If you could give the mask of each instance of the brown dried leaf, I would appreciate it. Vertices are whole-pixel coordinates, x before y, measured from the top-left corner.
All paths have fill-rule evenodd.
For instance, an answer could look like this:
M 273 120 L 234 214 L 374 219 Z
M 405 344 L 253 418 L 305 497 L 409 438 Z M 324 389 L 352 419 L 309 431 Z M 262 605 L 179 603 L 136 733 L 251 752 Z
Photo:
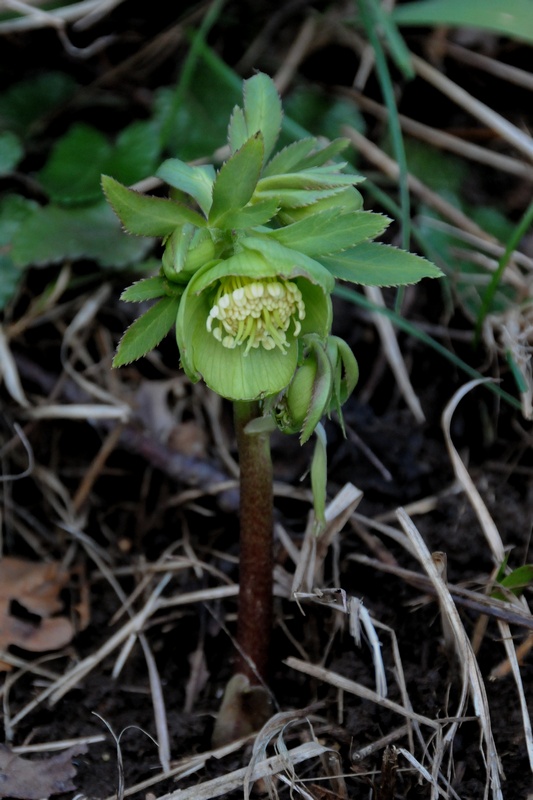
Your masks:
M 71 759 L 88 751 L 86 745 L 76 745 L 46 759 L 34 760 L 25 759 L 11 752 L 9 748 L 0 744 L 0 798 L 7 797 L 22 800 L 36 800 L 76 789 L 71 779 L 76 775 L 76 769 L 72 763 Z
M 34 652 L 59 649 L 70 642 L 74 634 L 74 629 L 69 619 L 65 617 L 50 617 L 61 609 L 63 604 L 59 598 L 59 594 L 68 581 L 69 575 L 57 562 L 37 563 L 10 557 L 5 557 L 0 560 L 0 651 L 12 645 Z M 41 622 L 35 622 L 15 616 L 12 610 L 13 601 L 17 602 L 29 612 L 42 618 Z

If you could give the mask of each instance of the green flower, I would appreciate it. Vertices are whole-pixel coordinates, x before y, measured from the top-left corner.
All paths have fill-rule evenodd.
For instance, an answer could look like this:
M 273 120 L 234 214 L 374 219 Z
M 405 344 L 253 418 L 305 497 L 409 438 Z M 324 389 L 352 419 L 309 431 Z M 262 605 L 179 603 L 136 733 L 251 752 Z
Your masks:
M 180 302 L 177 319 L 176 331 L 182 366 L 191 379 L 196 381 L 202 378 L 211 389 L 230 400 L 252 400 L 271 396 L 281 391 L 290 383 L 298 362 L 298 339 L 311 332 L 323 338 L 329 333 L 332 315 L 330 294 L 335 283 L 329 272 L 317 262 L 300 254 L 255 238 L 247 238 L 240 243 L 241 251 L 227 259 L 209 264 L 198 270 L 188 283 Z

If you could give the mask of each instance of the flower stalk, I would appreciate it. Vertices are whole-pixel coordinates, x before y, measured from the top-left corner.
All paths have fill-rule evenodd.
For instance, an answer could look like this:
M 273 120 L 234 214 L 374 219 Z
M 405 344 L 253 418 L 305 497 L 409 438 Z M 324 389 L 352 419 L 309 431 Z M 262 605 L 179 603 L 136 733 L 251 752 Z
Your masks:
M 237 635 L 238 653 L 236 671 L 245 675 L 254 684 L 267 681 L 272 622 L 273 516 L 273 477 L 270 447 L 270 434 L 247 432 L 246 427 L 261 414 L 258 402 L 234 402 L 234 418 L 240 468 L 240 536 L 238 622 Z

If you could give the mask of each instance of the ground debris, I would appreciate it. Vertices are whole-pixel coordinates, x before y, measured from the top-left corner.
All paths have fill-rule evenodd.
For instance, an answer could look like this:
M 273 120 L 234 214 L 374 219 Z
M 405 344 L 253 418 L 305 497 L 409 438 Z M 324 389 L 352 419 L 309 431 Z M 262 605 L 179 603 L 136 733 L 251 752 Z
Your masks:
M 88 752 L 85 744 L 78 744 L 46 759 L 34 760 L 23 758 L 14 753 L 6 745 L 0 745 L 0 797 L 18 798 L 22 800 L 37 800 L 76 789 L 71 779 L 76 775 L 76 769 L 72 762 L 73 758 Z

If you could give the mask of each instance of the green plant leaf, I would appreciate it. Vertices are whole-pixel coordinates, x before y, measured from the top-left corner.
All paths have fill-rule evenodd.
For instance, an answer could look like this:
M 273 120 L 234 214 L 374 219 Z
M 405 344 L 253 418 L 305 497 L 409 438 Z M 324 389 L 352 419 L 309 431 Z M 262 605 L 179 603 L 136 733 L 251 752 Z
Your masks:
M 29 200 L 17 194 L 9 194 L 0 198 L 0 247 L 10 246 L 16 233 L 25 220 L 29 217 L 39 208 L 38 204 L 34 201 Z
M 98 130 L 85 124 L 74 124 L 64 136 L 57 141 L 48 160 L 43 168 L 38 174 L 38 179 L 53 202 L 61 204 L 80 204 L 97 201 L 101 197 L 100 177 L 107 159 L 111 155 L 112 148 L 106 137 Z
M 8 303 L 12 300 L 16 293 L 23 274 L 22 270 L 16 266 L 11 258 L 8 254 L 0 253 L 0 310 L 4 309 Z
M 209 214 L 212 202 L 213 185 L 216 177 L 215 168 L 211 165 L 191 166 L 178 159 L 166 159 L 156 172 L 156 176 L 174 188 L 184 192 L 194 198 L 206 216 Z
M 9 174 L 14 170 L 24 154 L 22 145 L 18 136 L 10 131 L 6 131 L 0 134 L 0 176 Z
M 153 276 L 155 277 L 146 278 L 136 282 L 124 290 L 119 298 L 125 302 L 141 302 L 162 297 L 166 295 L 166 282 L 164 278 L 160 276 Z
M 259 73 L 244 82 L 243 92 L 244 104 L 244 115 L 249 137 L 261 131 L 264 147 L 263 157 L 265 161 L 270 155 L 277 141 L 281 127 L 282 117 L 282 108 L 280 98 L 272 79 L 263 73 Z
M 154 173 L 161 152 L 160 133 L 157 125 L 152 120 L 135 122 L 123 130 L 117 138 L 116 142 L 102 168 L 101 172 L 109 174 L 125 185 L 131 185 L 150 176 Z
M 517 596 L 522 596 L 523 590 L 533 584 L 533 564 L 525 564 L 517 568 L 507 575 L 501 578 L 497 578 L 498 583 L 510 591 Z M 504 593 L 496 589 L 491 593 L 491 597 L 502 600 L 506 600 L 507 598 Z
M 314 258 L 324 255 L 342 251 L 368 239 L 373 239 L 382 233 L 386 229 L 390 222 L 389 218 L 376 213 L 363 211 L 346 214 L 340 214 L 335 208 L 306 217 L 302 220 L 282 228 L 273 230 L 269 235 L 281 244 L 299 251 Z
M 261 178 L 257 186 L 257 194 L 264 195 L 276 191 L 281 193 L 286 190 L 297 190 L 328 189 L 353 185 L 365 179 L 361 176 L 339 172 L 334 166 L 323 166 L 290 173 L 286 173 L 265 178 Z
M 102 186 L 106 197 L 108 201 L 128 232 L 136 235 L 156 237 L 169 235 L 176 227 L 185 222 L 189 222 L 202 228 L 206 223 L 202 216 L 193 210 L 181 204 L 162 198 L 143 195 L 124 186 L 109 176 L 102 175 Z
M 180 302 L 179 297 L 164 297 L 134 322 L 125 332 L 120 342 L 113 360 L 113 366 L 118 367 L 132 362 L 141 358 L 156 347 L 169 332 L 175 324 Z
M 398 286 L 417 282 L 425 277 L 439 277 L 443 274 L 439 269 L 424 258 L 388 245 L 373 242 L 359 244 L 353 248 L 334 256 L 325 256 L 320 259 L 336 278 L 359 284 L 371 286 Z
M 216 227 L 223 227 L 225 214 L 244 208 L 251 198 L 256 187 L 262 166 L 264 150 L 263 139 L 260 132 L 251 138 L 232 156 L 225 162 L 218 174 L 213 186 L 213 200 L 209 215 L 209 225 Z
M 165 149 L 171 153 L 179 153 L 181 160 L 188 161 L 202 157 L 216 150 L 226 138 L 229 114 L 241 96 L 242 81 L 238 81 L 239 88 L 228 84 L 218 72 L 203 61 L 196 64 L 189 86 L 183 91 L 165 87 L 155 92 L 153 120 L 165 131 Z M 181 96 L 176 104 L 176 92 Z
M 108 204 L 103 201 L 98 204 L 79 208 L 63 208 L 52 204 L 35 209 L 22 223 L 14 235 L 11 256 L 18 266 L 42 265 L 59 262 L 65 259 L 76 260 L 86 258 L 95 260 L 103 267 L 124 267 L 140 260 L 152 246 L 152 242 L 124 236 L 121 226 Z
M 276 215 L 279 210 L 279 205 L 275 197 L 250 204 L 243 208 L 227 212 L 223 218 L 224 227 L 227 229 L 240 229 L 254 227 L 264 225 L 268 222 Z
M 0 95 L 0 128 L 11 130 L 24 138 L 36 133 L 41 120 L 45 120 L 52 111 L 70 100 L 77 88 L 76 82 L 68 75 L 58 72 L 47 72 L 40 74 L 36 77 L 16 83 L 5 92 Z
M 530 0 L 467 0 L 422 0 L 397 6 L 392 13 L 392 18 L 397 24 L 410 26 L 445 25 L 486 29 L 495 31 L 500 35 L 533 42 L 533 14 Z
M 388 14 L 377 0 L 359 0 L 359 2 L 366 2 L 367 7 L 371 15 L 374 27 L 381 31 L 383 36 L 386 41 L 388 50 L 397 67 L 407 79 L 413 78 L 415 74 L 411 61 L 411 55 L 402 37 L 398 31 L 395 22 L 389 13 Z
M 245 142 L 249 137 L 246 122 L 242 108 L 236 105 L 233 110 L 228 128 L 228 143 L 232 154 L 236 152 Z
M 316 148 L 318 140 L 310 137 L 299 140 L 288 145 L 276 154 L 266 166 L 263 172 L 263 177 L 268 177 L 285 173 L 297 171 L 300 165 L 303 164 L 305 158 L 310 152 Z
M 269 273 L 264 273 L 260 278 L 269 274 L 273 276 L 278 275 L 286 279 L 292 279 L 298 275 L 302 275 L 312 282 L 321 286 L 324 291 L 329 293 L 333 290 L 335 283 L 329 271 L 318 261 L 311 258 L 303 253 L 291 249 L 269 238 L 248 236 L 239 242 L 245 256 L 247 251 L 260 254 L 269 267 Z M 231 260 L 232 265 L 237 263 L 238 256 Z M 240 266 L 240 270 L 246 270 L 245 264 Z M 247 272 L 240 271 L 240 275 Z M 239 274 L 238 271 L 230 274 Z
M 320 423 L 315 428 L 316 440 L 310 470 L 314 509 L 317 522 L 322 526 L 325 522 L 325 511 L 327 487 L 327 440 L 325 430 Z

